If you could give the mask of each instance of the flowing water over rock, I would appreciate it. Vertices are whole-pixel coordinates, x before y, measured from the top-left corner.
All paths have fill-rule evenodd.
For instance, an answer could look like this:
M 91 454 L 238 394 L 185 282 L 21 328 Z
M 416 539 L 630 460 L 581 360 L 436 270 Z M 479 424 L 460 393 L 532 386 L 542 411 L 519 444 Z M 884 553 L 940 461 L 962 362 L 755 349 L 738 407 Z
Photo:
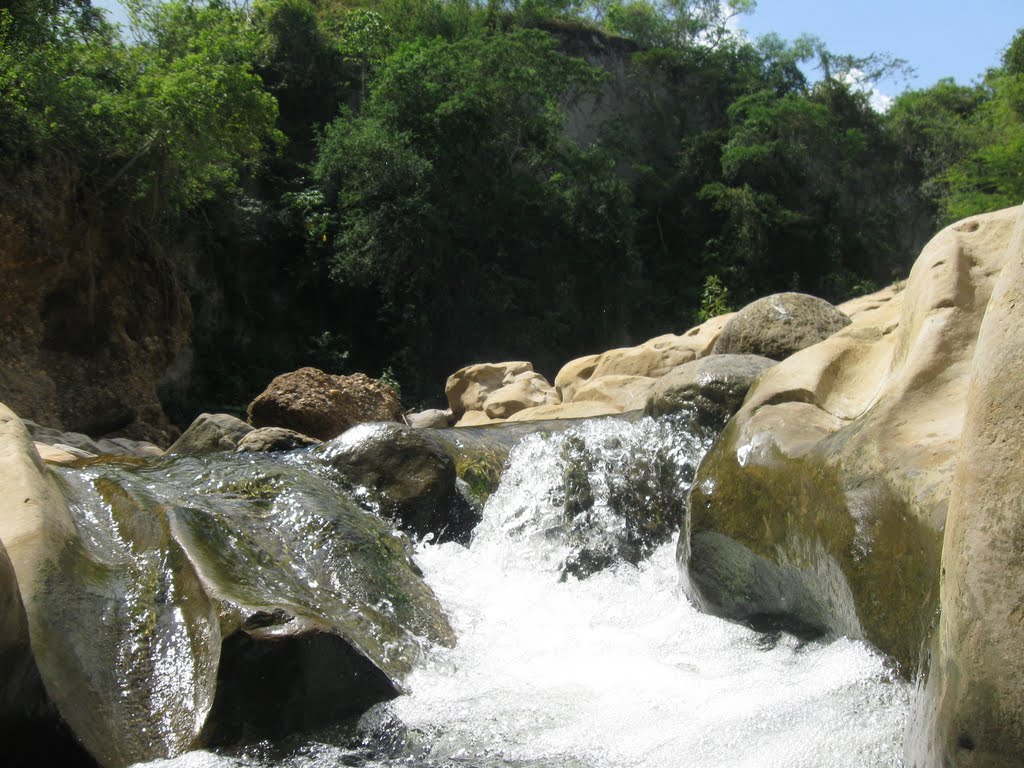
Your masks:
M 645 419 L 632 424 L 616 420 L 592 422 L 558 434 L 530 435 L 514 450 L 499 488 L 489 499 L 471 545 L 420 543 L 415 558 L 454 626 L 459 641 L 453 648 L 435 647 L 406 679 L 407 694 L 374 707 L 353 728 L 275 745 L 265 744 L 231 756 L 195 752 L 153 765 L 178 768 L 226 768 L 233 766 L 328 768 L 339 766 L 450 768 L 607 768 L 749 766 L 872 768 L 899 765 L 910 687 L 896 678 L 885 660 L 859 641 L 801 642 L 787 635 L 766 635 L 696 612 L 682 595 L 667 520 L 683 513 L 682 500 L 707 441 L 680 433 L 670 422 Z

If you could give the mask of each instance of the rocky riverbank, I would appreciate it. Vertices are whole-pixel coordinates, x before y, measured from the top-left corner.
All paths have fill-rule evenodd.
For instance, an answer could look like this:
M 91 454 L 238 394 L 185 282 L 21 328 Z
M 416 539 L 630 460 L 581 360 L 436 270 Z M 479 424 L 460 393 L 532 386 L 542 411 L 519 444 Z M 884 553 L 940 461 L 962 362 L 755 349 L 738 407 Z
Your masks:
M 252 403 L 247 422 L 224 414 L 202 414 L 166 453 L 154 444 L 50 430 L 3 409 L 0 436 L 0 601 L 4 607 L 0 717 L 61 724 L 104 766 L 118 766 L 204 744 L 275 735 L 264 712 L 272 700 L 238 682 L 258 669 L 280 682 L 275 701 L 295 693 L 280 664 L 309 681 L 328 667 L 365 680 L 354 699 L 368 703 L 397 693 L 414 652 L 402 644 L 379 646 L 379 639 L 426 635 L 451 643 L 451 629 L 401 546 L 369 551 L 370 540 L 405 541 L 396 531 L 466 542 L 514 441 L 529 431 L 559 429 L 580 417 L 670 418 L 713 444 L 694 476 L 690 498 L 659 507 L 657 525 L 634 521 L 641 493 L 623 513 L 636 530 L 655 530 L 663 538 L 679 527 L 678 562 L 686 592 L 703 610 L 763 629 L 864 639 L 888 655 L 918 687 L 906 748 L 908 765 L 1013 765 L 1024 750 L 1024 650 L 1019 629 L 1024 578 L 1020 440 L 1024 351 L 1017 306 L 1024 288 L 1024 209 L 1016 208 L 967 219 L 940 232 L 923 251 L 906 283 L 835 307 L 803 294 L 774 295 L 686 332 L 569 361 L 550 384 L 529 362 L 474 363 L 452 374 L 445 385 L 449 411 L 402 415 L 394 390 L 364 376 L 340 377 L 309 368 L 280 376 Z M 315 539 L 329 529 L 362 531 L 352 552 L 318 546 L 317 583 L 357 553 L 376 597 L 360 602 L 363 617 L 348 625 L 306 592 L 309 574 L 239 521 L 249 514 L 289 516 L 296 494 L 317 510 L 319 494 L 337 495 L 336 510 L 287 535 Z M 106 648 L 116 658 L 126 636 L 140 655 L 131 665 L 144 684 L 126 689 L 87 648 Z M 76 483 L 108 510 L 113 533 L 83 537 L 82 509 L 70 503 Z M 163 653 L 187 640 L 189 684 L 159 696 Z M 565 513 L 585 511 L 587 469 L 565 477 Z M 187 497 L 153 488 L 166 476 L 190 473 L 205 480 Z M 235 464 L 216 458 L 227 452 L 250 452 L 257 475 L 236 476 Z M 55 475 L 42 460 L 88 468 L 88 482 Z M 298 476 L 271 452 L 306 448 Z M 269 732 L 228 716 L 243 701 L 253 703 L 252 718 Z M 235 517 L 204 506 L 207 496 L 239 506 Z M 413 612 L 378 616 L 379 597 Z M 252 564 L 272 562 L 277 570 L 255 577 Z

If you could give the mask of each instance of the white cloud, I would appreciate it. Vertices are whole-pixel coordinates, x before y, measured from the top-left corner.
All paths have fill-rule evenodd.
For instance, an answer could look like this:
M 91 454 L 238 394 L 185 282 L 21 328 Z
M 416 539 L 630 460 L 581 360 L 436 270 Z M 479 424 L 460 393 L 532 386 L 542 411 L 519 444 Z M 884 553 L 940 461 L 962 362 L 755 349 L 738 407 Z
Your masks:
M 894 97 L 888 95 L 879 90 L 866 76 L 861 70 L 854 68 L 839 76 L 839 80 L 850 86 L 855 90 L 864 93 L 868 96 L 870 106 L 876 111 L 882 113 L 887 112 L 894 102 Z

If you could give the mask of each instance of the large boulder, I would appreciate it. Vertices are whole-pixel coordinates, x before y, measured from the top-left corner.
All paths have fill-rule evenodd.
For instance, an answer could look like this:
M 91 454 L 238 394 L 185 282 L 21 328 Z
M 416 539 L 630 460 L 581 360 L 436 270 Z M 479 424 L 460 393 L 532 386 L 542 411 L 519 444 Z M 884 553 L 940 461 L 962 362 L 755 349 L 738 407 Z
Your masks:
M 454 633 L 412 560 L 410 543 L 377 516 L 363 511 L 336 484 L 302 463 L 283 462 L 268 454 L 171 457 L 150 465 L 137 459 L 97 462 L 79 470 L 62 470 L 59 487 L 39 461 L 25 428 L 13 413 L 0 406 L 0 544 L 9 556 L 9 570 L 0 556 L 0 603 L 9 608 L 0 637 L 3 695 L 20 687 L 24 714 L 53 706 L 74 737 L 103 768 L 116 768 L 178 754 L 205 744 L 275 738 L 293 730 L 323 729 L 401 691 L 401 681 L 428 644 L 452 645 Z M 24 610 L 32 654 L 49 703 L 33 700 L 31 671 L 25 669 L 10 569 Z M 33 728 L 44 751 L 54 742 L 50 735 Z M 5 734 L 5 755 L 10 758 L 15 748 Z
M 534 371 L 531 362 L 520 362 L 484 363 L 467 366 L 450 375 L 446 381 L 445 392 L 450 409 L 456 422 L 468 411 L 482 411 L 486 400 L 491 393 L 512 382 L 518 375 Z
M 1020 215 L 1007 260 L 985 315 L 970 372 L 971 383 L 966 398 L 966 415 L 953 478 L 943 546 L 939 625 L 923 691 L 915 707 L 915 724 L 911 734 L 910 765 L 914 768 L 950 764 L 965 768 L 1020 765 L 1024 750 L 1024 519 L 1022 484 L 1024 461 L 1024 333 L 1021 326 L 1021 309 L 1024 305 L 1024 214 Z
M 201 590 L 192 568 L 178 550 L 163 558 L 154 554 L 167 543 L 167 527 L 147 517 L 134 517 L 117 504 L 117 493 L 105 487 L 99 492 L 117 526 L 116 536 L 109 532 L 82 539 L 65 498 L 39 460 L 24 427 L 14 414 L 0 405 L 0 484 L 4 489 L 4 509 L 0 510 L 0 539 L 9 554 L 26 613 L 34 659 L 50 699 L 76 737 L 102 766 L 118 766 L 178 753 L 193 746 L 212 699 L 219 636 L 208 628 L 217 614 Z M 173 679 L 166 677 L 168 652 L 189 648 L 174 667 Z M 175 602 L 166 601 L 166 594 L 177 595 Z M 125 597 L 134 588 L 134 601 Z
M 746 306 L 727 322 L 714 345 L 713 354 L 748 354 L 764 356 L 776 360 L 783 360 L 800 350 L 818 343 L 850 324 L 850 318 L 822 299 L 799 293 L 781 293 L 765 297 Z
M 343 481 L 373 510 L 396 521 L 401 528 L 421 537 L 431 533 L 439 540 L 455 540 L 467 542 L 472 529 L 479 520 L 480 511 L 465 498 L 457 486 L 455 462 L 450 454 L 424 430 L 396 424 L 365 424 L 352 429 L 316 450 L 316 455 L 339 473 Z
M 895 658 L 906 675 L 915 672 L 938 607 L 940 552 L 979 328 L 995 281 L 1006 260 L 1007 246 L 1019 209 L 983 215 L 943 230 L 923 249 L 902 292 L 858 313 L 852 324 L 764 372 L 699 468 L 690 496 L 690 538 L 680 538 L 679 556 L 687 591 L 706 611 L 764 626 L 778 626 L 808 634 L 833 633 L 866 639 Z
M 360 373 L 349 376 L 328 374 L 316 368 L 308 367 L 275 377 L 263 393 L 256 397 L 248 407 L 248 421 L 255 427 L 282 427 L 322 440 L 330 440 L 356 424 L 374 421 L 395 421 L 400 418 L 401 410 L 398 395 L 391 386 Z
M 167 454 L 185 454 L 196 455 L 220 451 L 233 451 L 244 436 L 253 430 L 252 426 L 238 418 L 227 414 L 201 413 L 185 431 L 167 450 Z
M 645 406 L 645 412 L 652 416 L 685 414 L 694 425 L 718 431 L 722 429 L 728 420 L 741 406 L 750 388 L 761 373 L 776 364 L 773 360 L 755 355 L 713 355 L 683 365 L 656 381 Z

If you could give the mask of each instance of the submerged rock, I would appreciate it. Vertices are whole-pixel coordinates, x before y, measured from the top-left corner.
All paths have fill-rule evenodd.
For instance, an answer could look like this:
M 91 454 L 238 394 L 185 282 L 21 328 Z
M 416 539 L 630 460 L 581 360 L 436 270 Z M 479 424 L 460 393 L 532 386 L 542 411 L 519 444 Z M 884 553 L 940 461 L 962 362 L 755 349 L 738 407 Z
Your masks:
M 328 374 L 316 368 L 307 367 L 275 377 L 264 392 L 257 396 L 248 407 L 248 421 L 255 427 L 282 427 L 322 440 L 330 440 L 356 424 L 377 421 L 395 421 L 400 418 L 401 410 L 398 395 L 391 386 L 360 373 L 347 376 Z
M 779 361 L 787 358 L 796 352 L 818 343 L 850 324 L 850 318 L 826 301 L 809 295 L 798 293 L 781 293 L 762 298 L 748 305 L 735 314 L 723 328 L 714 345 L 713 354 L 729 354 L 758 355 Z
M 480 510 L 466 499 L 457 487 L 455 462 L 449 453 L 425 431 L 397 424 L 373 424 L 356 427 L 316 451 L 316 455 L 336 470 L 361 500 L 386 517 L 393 518 L 401 528 L 421 537 L 431 533 L 440 540 L 467 541 L 480 516 Z
M 244 436 L 253 431 L 253 427 L 242 420 L 228 414 L 216 414 L 204 413 L 199 415 L 179 438 L 167 450 L 167 454 L 187 454 L 196 455 L 222 451 L 233 451 Z

